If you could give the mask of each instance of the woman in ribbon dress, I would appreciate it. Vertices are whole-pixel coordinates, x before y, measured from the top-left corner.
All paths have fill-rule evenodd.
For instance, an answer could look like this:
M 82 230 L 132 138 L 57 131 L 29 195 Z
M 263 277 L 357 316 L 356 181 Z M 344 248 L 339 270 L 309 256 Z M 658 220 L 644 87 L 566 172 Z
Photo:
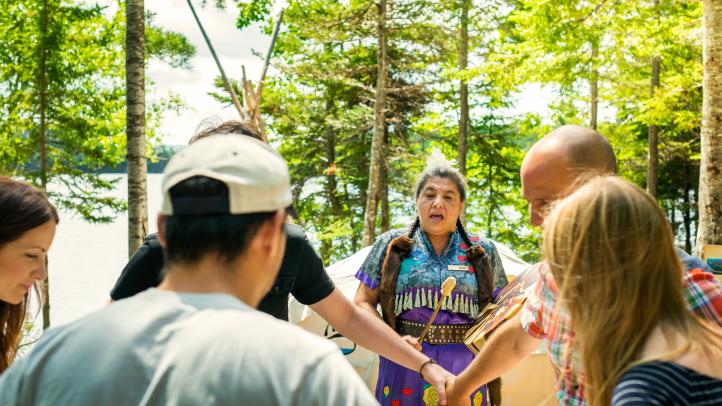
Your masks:
M 356 277 L 361 281 L 355 299 L 356 303 L 377 314 L 377 304 L 381 304 L 383 319 L 411 344 L 452 373 L 458 374 L 473 360 L 474 354 L 463 344 L 463 337 L 470 324 L 487 303 L 492 301 L 493 294 L 508 282 L 498 253 L 492 242 L 468 233 L 460 220 L 467 194 L 465 179 L 436 148 L 416 184 L 416 218 L 410 229 L 389 231 L 378 238 Z M 381 357 L 376 392 L 376 396 L 381 404 L 394 406 L 409 405 L 436 404 L 436 393 L 421 377 L 424 371 L 412 371 Z M 443 301 L 430 331 L 421 345 L 416 341 L 440 299 L 440 284 L 451 275 L 458 281 L 450 296 Z M 473 392 L 469 400 L 471 405 L 491 405 L 500 403 L 500 381 L 494 381 Z

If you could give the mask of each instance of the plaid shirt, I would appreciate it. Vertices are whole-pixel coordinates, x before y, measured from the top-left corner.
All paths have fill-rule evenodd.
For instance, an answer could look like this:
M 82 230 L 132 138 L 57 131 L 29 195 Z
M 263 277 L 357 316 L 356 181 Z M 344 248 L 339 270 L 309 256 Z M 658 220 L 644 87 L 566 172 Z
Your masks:
M 521 315 L 523 329 L 538 339 L 546 339 L 548 353 L 556 374 L 556 397 L 561 405 L 585 405 L 584 375 L 581 362 L 581 355 L 573 350 L 568 354 L 567 343 L 573 342 L 574 337 L 569 316 L 566 312 L 557 310 L 556 302 L 559 290 L 548 267 L 541 263 L 535 265 L 540 273 L 539 279 L 529 294 Z M 706 265 L 698 258 L 692 257 L 680 250 L 679 254 L 686 271 L 684 279 L 686 297 L 691 310 L 701 317 L 713 321 L 722 326 L 722 287 Z

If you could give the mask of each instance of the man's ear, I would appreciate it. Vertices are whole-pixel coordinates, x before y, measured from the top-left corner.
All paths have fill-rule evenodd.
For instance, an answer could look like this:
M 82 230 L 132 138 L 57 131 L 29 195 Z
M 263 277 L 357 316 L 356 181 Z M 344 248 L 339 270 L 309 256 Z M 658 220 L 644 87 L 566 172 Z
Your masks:
M 157 233 L 158 239 L 161 245 L 164 247 L 166 246 L 165 231 L 164 223 L 165 221 L 165 216 L 161 213 L 159 213 L 157 219 Z
M 282 234 L 283 234 L 283 225 L 285 221 L 288 216 L 285 209 L 278 209 L 273 217 L 273 225 L 276 231 Z
M 261 224 L 259 226 L 251 244 L 255 244 L 268 254 L 273 254 L 277 247 L 277 238 L 285 238 L 283 230 L 283 225 L 286 215 L 284 209 L 279 209 L 270 217 Z

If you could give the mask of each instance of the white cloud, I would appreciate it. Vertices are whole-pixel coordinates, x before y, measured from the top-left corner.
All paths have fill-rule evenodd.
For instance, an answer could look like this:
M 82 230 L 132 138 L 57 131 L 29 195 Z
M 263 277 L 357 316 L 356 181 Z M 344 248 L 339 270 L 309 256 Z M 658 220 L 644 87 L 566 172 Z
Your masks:
M 219 72 L 186 0 L 145 0 L 146 10 L 154 13 L 154 23 L 164 29 L 183 33 L 196 48 L 196 56 L 190 60 L 192 68 L 188 70 L 173 68 L 164 62 L 151 61 L 146 75 L 155 83 L 155 87 L 146 96 L 155 99 L 176 93 L 189 107 L 178 115 L 172 112 L 164 114 L 160 130 L 163 144 L 186 144 L 200 122 L 207 117 L 217 116 L 224 120 L 239 118 L 233 106 L 222 105 L 209 96 L 208 92 L 216 90 L 212 83 Z M 227 75 L 239 81 L 242 77 L 242 66 L 245 65 L 248 78 L 256 83 L 259 77 L 263 62 L 253 51 L 265 55 L 271 38 L 262 34 L 257 24 L 239 31 L 234 24 L 238 13 L 235 3 L 229 1 L 225 10 L 218 10 L 210 4 L 204 8 L 200 8 L 200 0 L 194 0 L 193 3 Z M 503 113 L 514 115 L 537 113 L 547 119 L 551 114 L 549 103 L 556 97 L 550 88 L 530 83 L 516 95 L 514 105 Z M 276 0 L 273 9 L 274 14 L 278 12 L 285 2 Z M 115 1 L 103 1 L 110 9 L 115 10 Z
M 171 93 L 177 93 L 189 107 L 180 114 L 166 113 L 162 121 L 160 131 L 164 144 L 185 144 L 201 121 L 207 117 L 218 116 L 224 119 L 239 118 L 233 106 L 224 106 L 208 96 L 208 92 L 216 90 L 212 83 L 219 72 L 188 5 L 185 0 L 145 0 L 146 10 L 155 14 L 154 23 L 164 29 L 183 33 L 196 48 L 197 52 L 195 57 L 191 59 L 192 70 L 175 69 L 164 63 L 155 61 L 151 62 L 146 75 L 156 83 L 153 96 L 162 97 Z M 201 8 L 195 0 L 196 11 L 213 45 L 227 75 L 231 78 L 238 80 L 242 79 L 242 66 L 245 65 L 248 78 L 255 83 L 259 78 L 263 62 L 259 57 L 253 55 L 252 49 L 265 55 L 271 39 L 262 34 L 257 26 L 249 27 L 241 31 L 236 28 L 235 23 L 238 11 L 230 1 L 226 10 L 218 10 L 211 6 Z

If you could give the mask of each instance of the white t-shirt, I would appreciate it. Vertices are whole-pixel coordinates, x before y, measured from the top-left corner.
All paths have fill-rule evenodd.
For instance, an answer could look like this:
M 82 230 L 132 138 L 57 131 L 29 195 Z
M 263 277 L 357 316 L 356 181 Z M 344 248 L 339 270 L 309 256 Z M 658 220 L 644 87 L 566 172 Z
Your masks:
M 334 344 L 251 308 L 234 297 L 224 294 L 181 294 L 152 289 L 128 299 L 122 300 L 71 324 L 46 331 L 31 353 L 19 360 L 0 377 L 0 405 L 300 405 L 371 405 L 378 404 L 363 382 Z

